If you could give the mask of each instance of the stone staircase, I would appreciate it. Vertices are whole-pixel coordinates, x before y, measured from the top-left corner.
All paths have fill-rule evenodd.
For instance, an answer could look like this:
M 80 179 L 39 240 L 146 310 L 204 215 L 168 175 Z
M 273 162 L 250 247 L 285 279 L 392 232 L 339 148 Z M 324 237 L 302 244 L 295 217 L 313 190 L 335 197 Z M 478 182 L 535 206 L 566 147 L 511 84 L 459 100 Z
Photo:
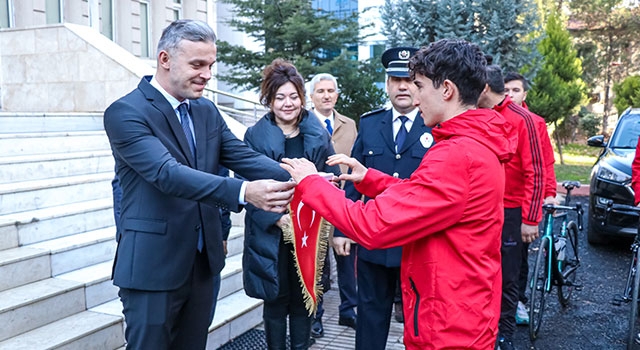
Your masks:
M 121 303 L 110 278 L 112 262 L 116 247 L 110 182 L 113 177 L 113 160 L 106 135 L 103 130 L 101 114 L 72 113 L 56 114 L 0 113 L 0 326 L 0 349 L 117 349 L 124 346 L 124 326 Z M 261 323 L 261 301 L 247 297 L 242 288 L 241 260 L 243 245 L 242 227 L 234 226 L 229 238 L 227 263 L 222 273 L 222 284 L 215 317 L 210 327 L 207 349 L 214 349 Z M 232 218 L 234 225 L 242 225 L 243 219 L 235 214 Z

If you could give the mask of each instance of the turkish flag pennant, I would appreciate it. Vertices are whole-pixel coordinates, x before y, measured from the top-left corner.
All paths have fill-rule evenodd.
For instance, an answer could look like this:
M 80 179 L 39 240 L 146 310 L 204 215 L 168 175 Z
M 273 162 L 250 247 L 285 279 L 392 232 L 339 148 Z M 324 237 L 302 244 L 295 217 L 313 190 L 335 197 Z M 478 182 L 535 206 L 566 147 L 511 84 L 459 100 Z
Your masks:
M 283 238 L 294 245 L 294 258 L 299 279 L 302 286 L 303 296 L 305 306 L 308 311 L 310 316 L 316 314 L 318 299 L 323 293 L 320 283 L 324 263 L 328 248 L 328 237 L 332 226 L 313 210 L 301 201 L 301 194 L 294 192 L 293 198 L 289 205 L 289 210 L 291 217 L 291 227 L 286 227 L 283 231 Z

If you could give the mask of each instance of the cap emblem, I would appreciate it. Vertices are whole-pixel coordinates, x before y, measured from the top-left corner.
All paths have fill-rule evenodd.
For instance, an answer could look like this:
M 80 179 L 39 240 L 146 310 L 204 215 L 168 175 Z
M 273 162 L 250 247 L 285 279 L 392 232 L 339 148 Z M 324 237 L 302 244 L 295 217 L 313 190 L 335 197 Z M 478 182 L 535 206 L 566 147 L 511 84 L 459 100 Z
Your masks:
M 409 58 L 411 54 L 409 50 L 402 50 L 400 51 L 399 51 L 398 55 L 400 59 L 405 60 L 409 59 Z

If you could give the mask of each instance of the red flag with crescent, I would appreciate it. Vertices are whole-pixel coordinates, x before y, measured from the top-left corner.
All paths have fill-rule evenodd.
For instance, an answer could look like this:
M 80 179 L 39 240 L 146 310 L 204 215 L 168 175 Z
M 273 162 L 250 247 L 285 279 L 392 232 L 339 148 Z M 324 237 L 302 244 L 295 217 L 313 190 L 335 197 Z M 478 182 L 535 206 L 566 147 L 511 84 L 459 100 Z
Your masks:
M 320 282 L 323 267 L 328 248 L 328 239 L 331 225 L 312 209 L 301 201 L 301 194 L 294 192 L 293 198 L 289 205 L 289 211 L 291 218 L 291 227 L 286 227 L 283 231 L 283 236 L 286 241 L 291 242 L 294 246 L 294 258 L 303 293 L 304 302 L 309 315 L 315 314 L 317 307 L 318 299 L 322 293 Z

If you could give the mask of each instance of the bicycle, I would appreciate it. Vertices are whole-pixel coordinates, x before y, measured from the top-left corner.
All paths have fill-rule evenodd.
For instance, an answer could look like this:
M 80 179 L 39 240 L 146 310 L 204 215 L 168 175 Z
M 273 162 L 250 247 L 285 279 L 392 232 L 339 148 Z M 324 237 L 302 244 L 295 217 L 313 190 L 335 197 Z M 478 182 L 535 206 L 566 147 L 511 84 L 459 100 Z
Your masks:
M 614 299 L 614 304 L 619 305 L 623 302 L 627 303 L 631 302 L 629 322 L 629 329 L 627 341 L 627 349 L 640 349 L 640 322 L 638 319 L 638 305 L 640 290 L 640 274 L 638 270 L 640 262 L 640 238 L 636 235 L 630 249 L 632 253 L 627 280 L 622 295 L 618 296 Z M 610 199 L 607 203 L 607 207 L 603 219 L 606 223 L 610 212 L 616 212 L 640 217 L 640 208 L 635 206 L 620 204 L 615 204 Z
M 531 295 L 531 306 L 529 312 L 529 334 L 532 341 L 536 339 L 542 322 L 542 318 L 545 306 L 545 295 L 550 293 L 552 286 L 557 286 L 558 298 L 562 307 L 566 307 L 569 303 L 573 290 L 582 288 L 575 282 L 578 267 L 581 265 L 578 253 L 578 231 L 582 231 L 583 227 L 582 216 L 584 212 L 581 203 L 577 203 L 573 206 L 568 206 L 571 199 L 571 191 L 575 188 L 579 188 L 581 184 L 577 181 L 565 181 L 562 185 L 567 191 L 565 205 L 556 205 L 546 204 L 542 205 L 544 212 L 544 233 L 541 238 L 532 277 L 530 281 Z M 568 210 L 577 212 L 577 222 L 568 220 Z M 554 222 L 557 218 L 562 220 L 559 232 L 554 232 Z M 558 210 L 566 210 L 561 213 L 555 212 Z

